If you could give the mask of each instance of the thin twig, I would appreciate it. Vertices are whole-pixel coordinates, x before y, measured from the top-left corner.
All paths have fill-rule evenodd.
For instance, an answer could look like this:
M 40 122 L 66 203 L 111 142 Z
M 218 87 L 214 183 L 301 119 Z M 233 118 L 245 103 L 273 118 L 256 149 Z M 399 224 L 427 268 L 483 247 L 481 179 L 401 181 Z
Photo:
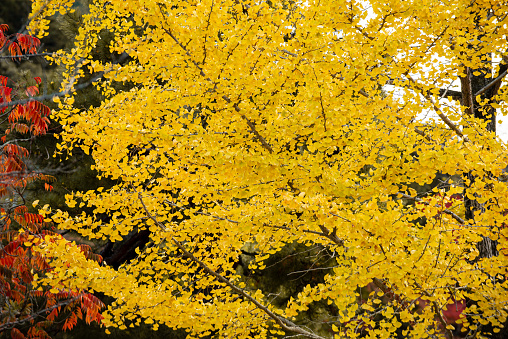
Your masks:
M 26 58 L 44 56 L 54 56 L 55 54 L 56 53 L 49 52 L 45 52 L 43 53 L 25 54 L 20 55 L 6 56 L 0 56 L 0 59 L 4 59 L 19 58 L 23 59 Z

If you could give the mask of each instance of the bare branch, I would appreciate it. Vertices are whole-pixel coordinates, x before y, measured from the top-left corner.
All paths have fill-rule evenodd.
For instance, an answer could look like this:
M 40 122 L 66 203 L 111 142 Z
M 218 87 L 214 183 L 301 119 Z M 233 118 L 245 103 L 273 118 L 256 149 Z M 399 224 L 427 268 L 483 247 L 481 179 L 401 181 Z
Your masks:
M 442 98 L 446 97 L 450 97 L 453 99 L 458 100 L 462 100 L 462 92 L 448 89 L 449 88 L 440 88 L 439 91 L 439 96 Z M 395 81 L 396 80 L 391 79 L 387 81 L 385 85 L 390 85 L 394 86 L 398 86 L 394 85 Z M 400 81 L 397 83 L 403 83 L 404 81 L 405 80 L 396 79 Z M 406 86 L 401 86 L 404 87 Z
M 295 57 L 299 56 L 295 53 L 290 52 L 285 49 L 280 50 L 285 53 L 294 57 Z
M 439 91 L 439 95 L 441 98 L 450 97 L 453 99 L 458 100 L 462 100 L 462 93 L 459 91 L 452 90 L 440 88 Z
M 22 59 L 22 60 L 26 58 L 27 59 L 31 57 L 48 56 L 54 56 L 55 54 L 56 53 L 47 52 L 45 53 L 26 54 L 21 55 L 9 56 L 0 56 L 0 59 L 7 59 L 18 58 Z
M 508 69 L 502 73 L 495 79 L 487 85 L 474 94 L 475 97 L 482 94 L 489 89 L 495 85 L 505 77 L 508 73 Z

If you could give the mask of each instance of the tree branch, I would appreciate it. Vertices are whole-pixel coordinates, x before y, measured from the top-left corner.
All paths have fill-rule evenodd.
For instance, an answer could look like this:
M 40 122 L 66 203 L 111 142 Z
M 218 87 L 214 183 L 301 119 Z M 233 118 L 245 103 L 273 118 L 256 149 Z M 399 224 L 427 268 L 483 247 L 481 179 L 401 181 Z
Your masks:
M 409 195 L 399 192 L 397 193 L 403 197 L 403 198 L 419 202 L 419 203 L 423 203 L 425 205 L 430 205 L 430 203 L 421 199 L 417 197 L 413 197 Z M 461 224 L 464 225 L 466 224 L 465 220 L 453 212 L 447 209 L 443 209 L 445 210 L 441 211 L 451 216 Z M 438 205 L 438 207 L 442 207 L 440 206 Z
M 182 44 L 172 32 L 170 28 L 163 28 L 164 30 L 175 42 L 185 53 L 190 59 L 191 61 L 200 72 L 200 75 L 204 77 L 208 81 L 214 83 L 204 72 L 201 66 L 197 62 L 193 60 L 192 56 L 185 46 Z M 245 115 L 241 115 L 243 119 L 246 120 L 247 124 L 251 130 L 256 136 L 261 143 L 263 147 L 269 151 L 269 153 L 273 153 L 273 149 L 271 147 L 266 141 L 259 133 L 256 129 L 254 123 L 248 119 Z M 231 99 L 225 95 L 222 97 L 227 103 L 231 103 Z M 234 109 L 238 112 L 242 111 L 238 106 L 238 104 L 234 104 Z M 163 15 L 162 11 L 161 4 L 159 4 L 159 9 L 162 15 Z
M 207 273 L 211 275 L 221 282 L 225 284 L 237 293 L 241 295 L 248 300 L 274 320 L 283 330 L 300 334 L 306 337 L 316 339 L 324 339 L 324 338 L 307 331 L 299 327 L 290 321 L 275 314 L 245 291 L 235 285 L 225 277 L 209 268 L 206 264 L 194 256 L 193 254 L 186 250 L 184 246 L 177 240 L 173 237 L 170 238 L 175 244 L 184 254 L 188 258 L 196 263 Z M 167 228 L 157 220 L 148 210 L 142 198 L 141 192 L 138 195 L 139 199 L 148 217 L 157 225 L 163 229 Z
M 10 56 L 0 56 L 0 59 L 9 59 L 14 58 L 27 59 L 31 57 L 46 56 L 53 56 L 56 54 L 51 52 L 47 52 L 45 53 L 26 54 Z
M 489 89 L 495 85 L 505 77 L 508 73 L 508 69 L 502 73 L 495 79 L 487 85 L 474 94 L 475 97 L 482 94 Z
M 63 301 L 57 304 L 39 311 L 25 318 L 20 319 L 12 322 L 7 322 L 0 325 L 0 333 L 1 333 L 16 326 L 20 325 L 27 322 L 28 321 L 32 321 L 42 314 L 47 314 L 54 309 L 67 305 L 68 305 L 75 301 L 79 299 L 79 295 L 75 297 L 71 298 Z
M 420 93 L 425 98 L 431 103 L 432 103 L 433 108 L 437 115 L 442 119 L 444 123 L 458 135 L 464 139 L 464 141 L 470 142 L 468 137 L 463 135 L 463 134 L 460 130 L 444 113 L 437 105 L 435 101 L 431 95 L 423 90 L 417 83 L 410 75 L 407 75 L 408 78 L 414 86 Z
M 440 322 L 444 328 L 444 330 L 446 334 L 447 339 L 451 339 L 453 338 L 453 334 L 450 329 L 447 328 L 448 325 L 443 316 L 441 312 L 441 308 L 437 302 L 435 301 L 431 301 L 432 304 L 435 312 Z M 429 297 L 433 296 L 428 292 L 429 291 L 423 289 L 416 281 L 415 284 L 422 292 L 424 294 Z
M 471 81 L 470 70 L 467 66 L 465 69 L 466 73 L 466 76 L 460 78 L 461 83 L 462 99 L 463 99 L 462 104 L 467 107 L 469 111 L 468 115 L 474 116 L 474 99 L 472 91 L 472 86 Z
M 453 99 L 458 100 L 462 100 L 462 93 L 459 91 L 452 90 L 440 88 L 439 91 L 439 96 L 442 97 L 450 97 Z
M 74 88 L 74 92 L 86 88 L 103 77 L 108 71 L 102 71 L 88 81 L 84 83 L 79 84 L 75 86 L 72 86 L 72 81 L 67 87 L 67 88 L 62 91 L 55 93 L 33 97 L 28 98 L 14 101 L 7 102 L 0 104 L 0 108 L 8 107 L 25 104 L 29 102 L 36 101 L 41 101 L 48 100 L 52 99 L 56 97 L 62 97 L 67 95 L 71 93 Z M 120 63 L 128 57 L 128 54 L 124 52 L 113 65 Z

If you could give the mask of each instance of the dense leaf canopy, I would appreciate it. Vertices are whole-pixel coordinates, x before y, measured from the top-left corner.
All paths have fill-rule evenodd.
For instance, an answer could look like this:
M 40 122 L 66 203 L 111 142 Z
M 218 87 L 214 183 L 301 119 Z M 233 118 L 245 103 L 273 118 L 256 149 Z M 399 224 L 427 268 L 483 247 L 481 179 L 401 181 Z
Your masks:
M 39 247 L 57 269 L 51 275 L 39 278 L 40 284 L 102 292 L 116 299 L 105 315 L 105 325 L 121 327 L 142 322 L 186 329 L 198 338 L 213 333 L 230 338 L 273 337 L 275 332 L 318 338 L 333 335 L 353 337 L 367 333 L 374 338 L 388 338 L 399 330 L 405 338 L 450 337 L 457 324 L 446 317 L 447 304 L 467 304 L 460 325 L 471 336 L 484 324 L 495 330 L 506 320 L 507 286 L 506 277 L 508 189 L 503 177 L 507 158 L 506 144 L 495 135 L 495 114 L 504 115 L 508 93 L 502 85 L 507 55 L 508 5 L 502 1 L 441 0 L 325 1 L 231 1 L 95 0 L 84 17 L 73 50 L 56 54 L 51 60 L 67 68 L 54 115 L 65 128 L 61 136 L 61 152 L 70 152 L 77 147 L 92 155 L 99 175 L 120 180 L 114 188 L 73 193 L 67 197 L 69 206 L 91 207 L 95 213 L 72 218 L 62 211 L 40 211 L 63 227 L 93 239 L 120 240 L 132 231 L 150 230 L 150 243 L 137 250 L 139 257 L 116 269 L 87 260 L 61 240 Z M 251 269 L 263 270 L 263 259 L 294 242 L 317 244 L 333 252 L 338 263 L 320 284 L 309 285 L 283 308 L 276 307 L 233 268 L 242 248 L 251 243 L 258 255 Z M 299 325 L 296 317 L 315 301 L 324 301 L 339 309 L 330 333 L 318 333 Z M 42 38 L 50 14 L 69 11 L 73 1 L 35 0 L 30 31 Z M 90 73 L 105 98 L 99 107 L 74 106 L 74 93 Z M 104 63 L 91 58 L 100 33 L 107 30 L 114 36 L 110 48 L 123 62 Z M 498 243 L 493 255 L 483 255 L 476 244 L 487 238 Z M 376 288 L 367 301 L 357 302 L 357 289 L 374 282 Z M 423 196 L 418 188 L 435 181 L 437 174 L 442 180 Z M 131 85 L 130 91 L 115 91 L 118 82 Z M 480 76 L 489 87 L 474 89 Z M 464 207 L 465 201 L 475 201 L 476 208 Z

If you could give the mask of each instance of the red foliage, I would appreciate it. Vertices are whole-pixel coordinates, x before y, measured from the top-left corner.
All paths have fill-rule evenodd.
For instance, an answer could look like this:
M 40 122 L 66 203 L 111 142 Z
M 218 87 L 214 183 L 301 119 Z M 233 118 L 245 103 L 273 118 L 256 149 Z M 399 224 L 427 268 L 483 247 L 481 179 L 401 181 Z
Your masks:
M 43 290 L 34 290 L 33 285 L 34 275 L 43 276 L 52 269 L 44 257 L 32 249 L 44 240 L 46 235 L 51 235 L 55 238 L 62 238 L 52 230 L 52 225 L 46 221 L 43 215 L 36 213 L 30 213 L 25 205 L 13 206 L 12 202 L 23 201 L 23 189 L 31 182 L 38 180 L 44 181 L 46 191 L 50 191 L 54 188 L 49 184 L 55 178 L 44 174 L 31 172 L 25 164 L 25 160 L 30 154 L 25 147 L 18 145 L 13 137 L 14 133 L 27 134 L 31 137 L 45 134 L 48 130 L 50 110 L 46 105 L 34 100 L 30 100 L 24 104 L 12 105 L 0 109 L 0 114 L 6 114 L 8 126 L 1 137 L 0 154 L 0 197 L 9 202 L 0 209 L 0 333 L 10 330 L 11 338 L 49 338 L 48 333 L 43 329 L 59 321 L 62 330 L 68 330 L 75 326 L 78 319 L 83 319 L 88 323 L 94 321 L 100 323 L 102 318 L 99 312 L 104 305 L 99 299 L 85 291 L 60 291 L 55 293 Z M 7 25 L 0 25 L 0 52 L 7 49 L 13 58 L 21 58 L 24 53 L 36 53 L 40 43 L 37 38 L 21 34 L 6 36 Z M 0 104 L 10 103 L 15 99 L 30 99 L 39 93 L 40 77 L 34 77 L 35 84 L 30 85 L 22 92 L 8 86 L 9 78 L 0 75 Z M 102 261 L 101 257 L 93 252 L 89 246 L 78 245 L 88 259 Z
M 38 38 L 30 36 L 31 35 L 17 33 L 9 36 L 6 33 L 8 29 L 8 25 L 2 24 L 0 27 L 0 49 L 2 49 L 6 46 L 13 59 L 13 60 L 22 58 L 23 54 L 33 54 L 37 53 L 37 49 L 40 45 L 40 41 Z

